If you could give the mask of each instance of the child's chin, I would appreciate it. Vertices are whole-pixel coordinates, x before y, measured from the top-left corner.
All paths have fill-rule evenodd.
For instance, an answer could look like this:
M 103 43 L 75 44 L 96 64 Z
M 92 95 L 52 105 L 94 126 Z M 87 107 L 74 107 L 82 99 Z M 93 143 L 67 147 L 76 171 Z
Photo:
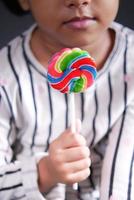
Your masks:
M 88 46 L 89 45 L 89 41 L 83 40 L 78 40 L 80 41 L 75 41 L 68 43 L 70 45 L 66 45 L 71 48 L 77 47 L 82 48 L 80 47 Z

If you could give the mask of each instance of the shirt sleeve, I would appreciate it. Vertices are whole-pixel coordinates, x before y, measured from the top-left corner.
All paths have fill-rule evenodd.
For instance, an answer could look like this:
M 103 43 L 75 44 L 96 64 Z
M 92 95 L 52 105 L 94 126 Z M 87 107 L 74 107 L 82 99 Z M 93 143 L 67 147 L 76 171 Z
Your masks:
M 101 187 L 101 198 L 102 200 L 106 200 L 110 198 L 111 196 L 111 199 L 115 199 L 127 200 L 125 199 L 133 200 L 134 196 L 134 99 L 125 109 L 123 114 L 117 121 L 113 127 L 113 128 L 109 136 L 108 145 L 106 149 L 106 151 L 104 159 L 102 172 Z
M 16 137 L 15 130 L 14 119 L 11 107 L 10 106 L 10 101 L 6 95 L 6 91 L 5 88 L 0 86 L 0 199 L 12 200 L 19 199 L 40 200 L 44 199 L 44 198 L 40 192 L 38 187 L 37 178 L 38 180 L 37 171 L 36 158 L 34 157 L 29 157 L 22 160 L 17 160 L 13 161 L 13 157 L 14 155 L 12 147 L 12 145 L 14 142 Z

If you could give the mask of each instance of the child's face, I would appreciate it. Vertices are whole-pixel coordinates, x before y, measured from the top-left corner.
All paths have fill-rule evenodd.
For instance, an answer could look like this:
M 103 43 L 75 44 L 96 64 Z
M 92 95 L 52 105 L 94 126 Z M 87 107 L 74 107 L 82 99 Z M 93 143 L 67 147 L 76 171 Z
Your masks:
M 44 41 L 49 42 L 62 47 L 67 46 L 69 47 L 78 46 L 92 45 L 94 41 L 102 37 L 99 37 L 104 34 L 107 29 L 109 25 L 114 19 L 117 13 L 118 8 L 119 0 L 19 0 L 22 1 L 24 6 L 30 9 L 35 19 L 38 24 L 40 32 Z

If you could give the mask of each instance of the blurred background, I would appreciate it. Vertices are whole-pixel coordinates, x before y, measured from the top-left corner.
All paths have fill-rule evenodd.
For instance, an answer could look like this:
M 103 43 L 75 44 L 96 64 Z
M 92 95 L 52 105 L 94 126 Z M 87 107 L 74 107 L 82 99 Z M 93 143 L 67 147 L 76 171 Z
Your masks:
M 21 33 L 23 31 L 28 28 L 30 24 L 32 24 L 33 21 L 31 16 L 29 15 L 19 17 L 12 14 L 6 9 L 0 0 L 0 48 L 1 48 L 8 42 L 17 35 Z M 116 19 L 116 21 L 117 21 L 133 29 L 134 29 L 134 0 L 120 0 L 120 7 L 118 15 Z M 109 1 L 111 0 L 107 0 Z

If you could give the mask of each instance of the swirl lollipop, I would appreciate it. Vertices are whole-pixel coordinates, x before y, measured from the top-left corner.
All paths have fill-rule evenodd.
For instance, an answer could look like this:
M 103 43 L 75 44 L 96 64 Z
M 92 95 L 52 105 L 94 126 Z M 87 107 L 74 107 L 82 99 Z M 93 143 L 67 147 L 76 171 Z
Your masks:
M 55 54 L 52 58 L 49 63 L 47 76 L 48 80 L 48 81 L 53 88 L 63 93 L 71 93 L 71 99 L 70 97 L 71 103 L 71 112 L 72 110 L 71 117 L 71 129 L 74 134 L 76 130 L 75 123 L 75 108 L 74 93 L 78 93 L 83 92 L 94 83 L 95 80 L 97 75 L 96 66 L 94 59 L 90 56 L 88 52 L 80 49 L 81 48 L 77 48 L 69 49 L 71 48 L 66 48 Z M 77 183 L 72 186 L 76 190 L 78 187 Z
M 74 48 L 72 49 L 66 48 L 55 54 L 50 61 L 48 68 L 48 76 L 47 74 L 48 81 L 52 87 L 58 90 L 63 93 L 73 93 L 71 92 L 77 93 L 82 92 L 84 91 L 94 83 L 97 74 L 96 69 L 96 65 L 94 59 L 90 56 L 88 52 L 80 49 L 78 48 Z

